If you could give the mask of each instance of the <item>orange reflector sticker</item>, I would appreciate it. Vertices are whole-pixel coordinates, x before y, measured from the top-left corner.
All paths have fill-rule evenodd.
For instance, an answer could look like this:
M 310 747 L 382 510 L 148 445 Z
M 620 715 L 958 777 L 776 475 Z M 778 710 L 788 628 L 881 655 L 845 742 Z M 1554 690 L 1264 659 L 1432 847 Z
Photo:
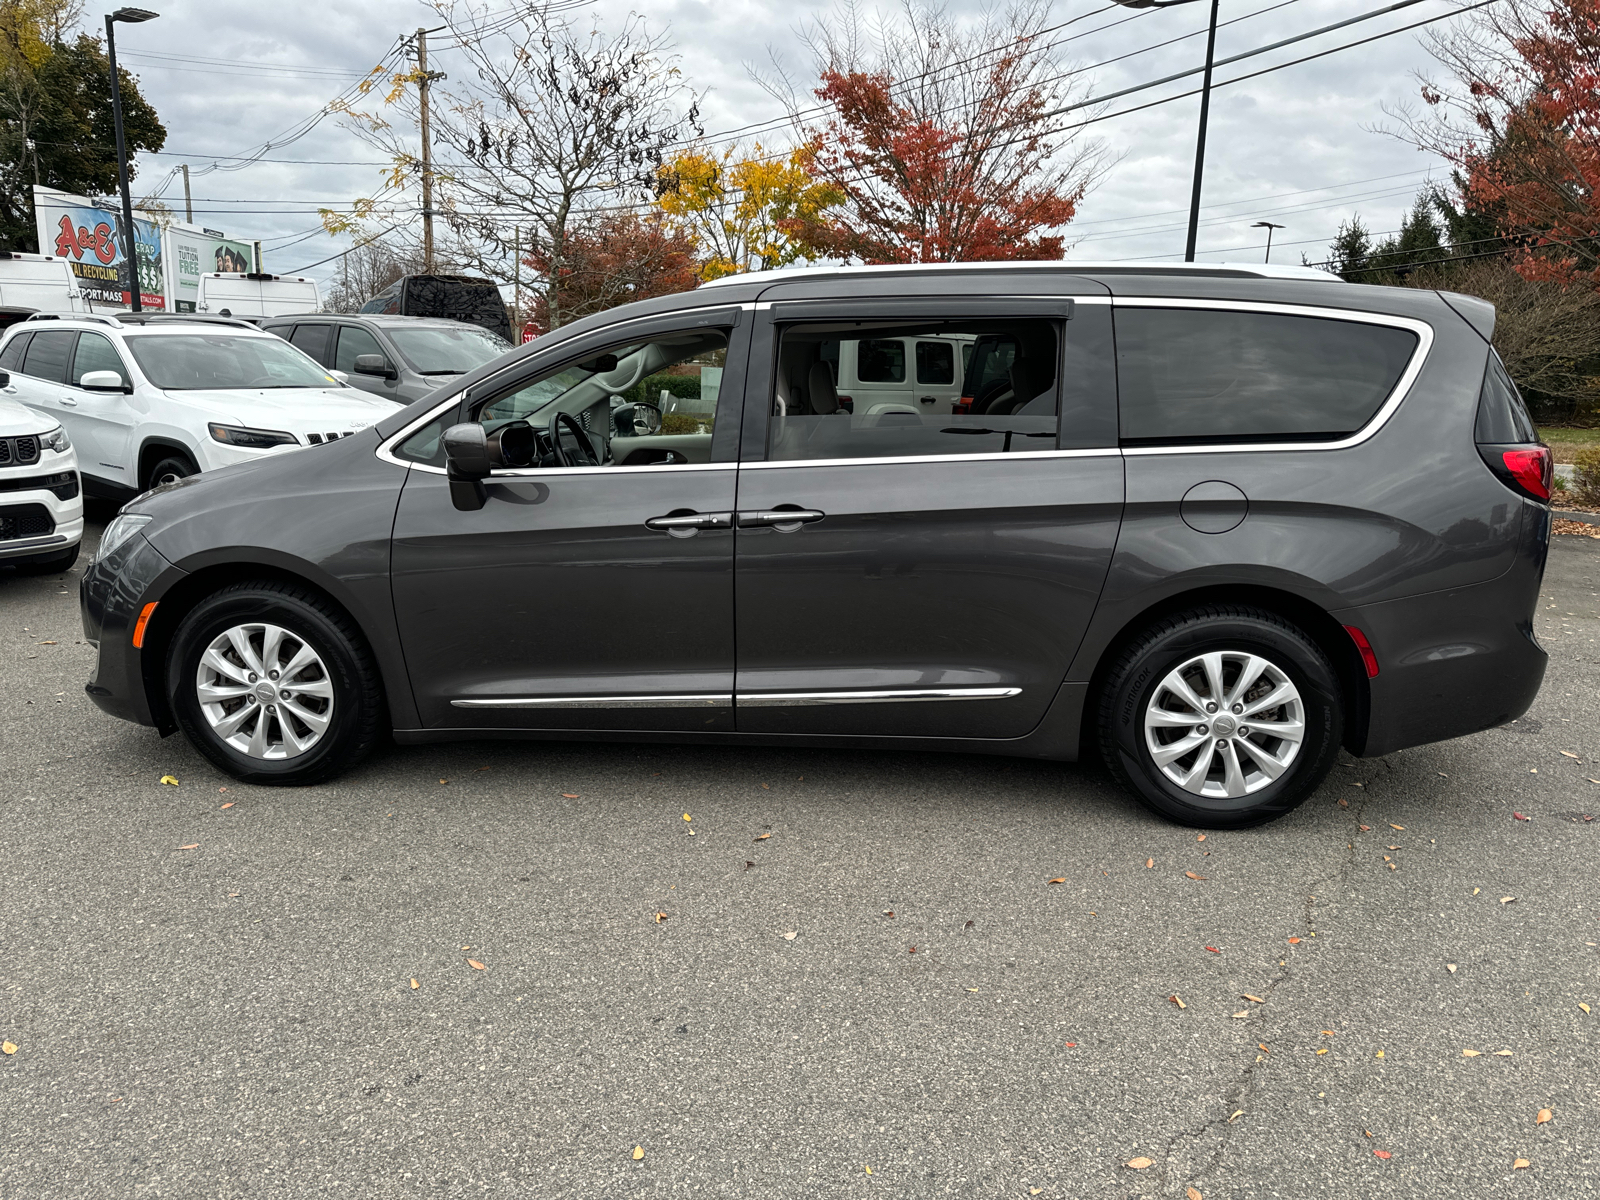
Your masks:
M 153 613 L 157 606 L 157 602 L 148 602 L 143 608 L 136 622 L 132 638 L 132 646 L 137 649 L 142 649 L 147 625 Z

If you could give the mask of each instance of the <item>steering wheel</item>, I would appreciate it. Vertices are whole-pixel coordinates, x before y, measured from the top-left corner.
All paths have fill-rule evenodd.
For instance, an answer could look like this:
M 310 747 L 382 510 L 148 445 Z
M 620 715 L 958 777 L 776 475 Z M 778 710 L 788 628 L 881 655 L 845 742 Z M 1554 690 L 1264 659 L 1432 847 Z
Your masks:
M 560 412 L 551 421 L 548 436 L 554 456 L 560 466 L 597 466 L 601 463 L 595 450 L 580 422 L 569 412 Z M 560 440 L 563 425 L 572 432 L 578 449 L 569 457 Z

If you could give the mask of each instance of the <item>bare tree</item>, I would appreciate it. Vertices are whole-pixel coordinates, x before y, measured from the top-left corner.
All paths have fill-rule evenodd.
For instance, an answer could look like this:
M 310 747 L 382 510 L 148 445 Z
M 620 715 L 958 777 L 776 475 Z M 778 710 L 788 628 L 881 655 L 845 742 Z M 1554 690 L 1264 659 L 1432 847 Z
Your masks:
M 422 268 L 421 252 L 412 246 L 398 245 L 389 241 L 368 241 L 358 245 L 344 256 L 339 274 L 335 278 L 324 301 L 324 311 L 340 313 L 355 312 L 368 299 L 405 275 L 419 273 Z
M 513 19 L 472 0 L 432 0 L 471 71 L 467 80 L 432 86 L 435 146 L 435 202 L 453 235 L 452 254 L 463 263 L 500 279 L 510 279 L 514 260 L 533 258 L 549 265 L 538 285 L 551 328 L 567 320 L 559 284 L 572 232 L 652 199 L 654 182 L 669 150 L 700 134 L 697 99 L 685 82 L 665 35 L 650 33 L 642 17 L 631 15 L 611 32 L 597 22 L 585 27 L 555 13 L 560 6 L 525 5 Z M 352 127 L 395 159 L 389 188 L 407 191 L 421 164 L 410 138 L 416 94 L 408 76 L 395 76 L 383 109 L 367 113 L 349 110 Z M 381 220 L 386 206 L 373 203 L 370 217 Z

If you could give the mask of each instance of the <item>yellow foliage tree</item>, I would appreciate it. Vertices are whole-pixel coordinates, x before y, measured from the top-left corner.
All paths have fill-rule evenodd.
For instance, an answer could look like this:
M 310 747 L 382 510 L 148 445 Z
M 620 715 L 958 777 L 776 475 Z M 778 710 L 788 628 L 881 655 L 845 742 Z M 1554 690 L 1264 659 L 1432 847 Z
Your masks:
M 701 251 L 700 276 L 705 280 L 748 271 L 768 270 L 816 257 L 797 233 L 818 223 L 824 212 L 844 200 L 840 190 L 816 180 L 809 170 L 811 150 L 805 146 L 786 155 L 767 156 L 758 143 L 751 154 L 740 158 L 737 146 L 731 146 L 719 156 L 701 147 L 682 153 L 660 168 L 657 181 L 658 201 L 661 210 L 691 233 Z

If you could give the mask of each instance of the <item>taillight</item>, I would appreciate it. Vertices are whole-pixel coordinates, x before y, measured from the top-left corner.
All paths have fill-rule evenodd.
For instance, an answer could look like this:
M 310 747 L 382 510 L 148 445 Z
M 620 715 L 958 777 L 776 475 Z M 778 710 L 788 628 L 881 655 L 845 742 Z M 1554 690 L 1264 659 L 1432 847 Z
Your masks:
M 952 410 L 953 414 L 969 414 L 974 401 L 974 397 L 970 396 L 962 396 L 954 405 Z
M 1502 459 L 1507 469 L 1518 484 L 1538 500 L 1549 500 L 1551 496 L 1553 469 L 1553 455 L 1548 447 L 1540 445 L 1535 447 L 1502 451 Z
M 1360 654 L 1368 677 L 1373 678 L 1379 674 L 1379 666 L 1375 653 L 1363 631 L 1357 627 L 1350 625 L 1342 626 L 1356 646 Z

